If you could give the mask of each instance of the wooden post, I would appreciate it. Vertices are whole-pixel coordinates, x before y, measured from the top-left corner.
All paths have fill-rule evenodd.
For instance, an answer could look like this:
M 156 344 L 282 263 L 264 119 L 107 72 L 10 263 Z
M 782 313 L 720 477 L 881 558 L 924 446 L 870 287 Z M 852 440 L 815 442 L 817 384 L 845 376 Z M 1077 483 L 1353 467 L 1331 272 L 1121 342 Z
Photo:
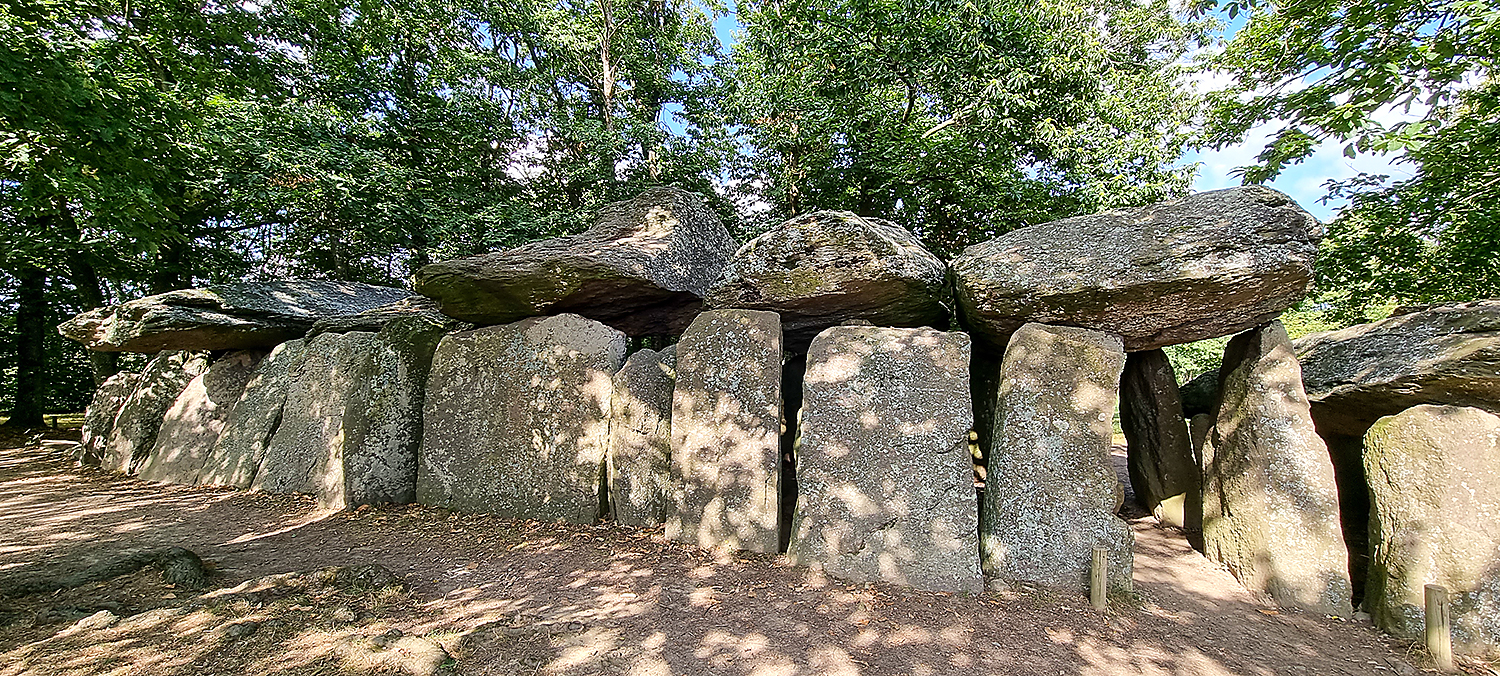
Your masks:
M 1455 671 L 1451 645 L 1450 611 L 1448 595 L 1444 587 L 1434 584 L 1429 584 L 1424 586 L 1425 596 L 1425 614 L 1426 644 L 1439 671 L 1446 672 Z
M 1093 559 L 1091 573 L 1091 586 L 1090 593 L 1091 603 L 1094 609 L 1100 612 L 1105 611 L 1107 604 L 1106 596 L 1107 584 L 1107 573 L 1108 549 L 1096 546 L 1093 551 Z

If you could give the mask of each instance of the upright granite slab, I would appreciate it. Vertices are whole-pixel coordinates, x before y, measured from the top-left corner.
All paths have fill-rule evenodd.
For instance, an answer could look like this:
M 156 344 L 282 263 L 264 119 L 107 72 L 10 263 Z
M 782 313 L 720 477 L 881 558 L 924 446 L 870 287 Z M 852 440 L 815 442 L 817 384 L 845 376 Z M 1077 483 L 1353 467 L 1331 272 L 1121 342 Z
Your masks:
M 137 387 L 140 380 L 140 373 L 122 372 L 109 377 L 96 391 L 85 411 L 85 418 L 81 433 L 82 452 L 79 459 L 81 464 L 95 466 L 100 464 L 114 427 L 115 420 L 124 404 Z
M 1128 354 L 1121 382 L 1120 416 L 1122 429 L 1127 441 L 1128 468 L 1132 486 L 1137 497 L 1163 524 L 1180 528 L 1198 528 L 1196 517 L 1188 512 L 1188 504 L 1197 502 L 1191 494 L 1198 490 L 1200 481 L 1198 464 L 1195 459 L 1173 369 L 1164 352 L 1154 350 Z
M 466 511 L 493 513 L 512 518 L 591 523 L 600 517 L 601 477 L 609 444 L 613 375 L 623 366 L 629 341 L 623 333 L 578 315 L 563 314 L 451 334 L 443 338 L 434 356 L 425 408 L 416 501 L 426 505 Z
M 230 412 L 209 459 L 205 462 L 198 478 L 199 484 L 232 486 L 241 489 L 251 487 L 264 462 L 266 450 L 280 425 L 294 364 L 300 363 L 302 351 L 307 343 L 302 340 L 291 340 L 276 346 L 257 365 L 247 381 L 242 395 Z
M 670 346 L 660 351 L 643 349 L 631 354 L 620 371 L 614 375 L 611 402 L 610 444 L 607 460 L 609 502 L 616 521 L 626 525 L 656 527 L 664 525 L 672 505 L 670 473 L 672 400 L 675 383 L 676 346 Z
M 144 368 L 136 388 L 126 400 L 116 418 L 102 456 L 101 464 L 103 468 L 133 474 L 139 469 L 153 447 L 163 419 L 168 409 L 190 382 L 208 367 L 208 354 L 182 351 L 161 352 L 151 359 Z
M 969 248 L 952 263 L 957 304 L 965 326 L 996 345 L 1026 322 L 1080 326 L 1121 336 L 1126 350 L 1134 352 L 1228 335 L 1269 321 L 1303 297 L 1312 282 L 1312 264 L 1323 227 L 1285 194 L 1261 186 L 1248 186 L 1202 193 L 1178 200 L 1135 209 L 1105 212 L 1022 228 Z
M 416 291 L 437 300 L 446 315 L 477 324 L 502 324 L 533 316 L 572 312 L 610 325 L 632 335 L 679 334 L 703 305 L 701 298 L 720 274 L 738 246 L 715 214 L 700 197 L 676 188 L 655 187 L 632 199 L 608 205 L 600 211 L 594 226 L 582 234 L 533 242 L 502 252 L 441 262 L 423 268 L 416 276 Z
M 1205 447 L 1203 531 L 1207 557 L 1225 564 L 1249 590 L 1267 593 L 1280 604 L 1338 616 L 1351 615 L 1348 557 L 1341 532 L 1337 489 L 1328 450 L 1315 431 L 1302 385 L 1301 372 L 1284 327 L 1277 321 L 1236 336 L 1229 342 L 1221 372 L 1221 390 L 1212 443 Z
M 256 367 L 264 354 L 252 351 L 239 351 L 217 359 L 204 372 L 193 379 L 177 398 L 165 414 L 152 451 L 139 470 L 139 476 L 142 480 L 191 485 L 198 483 L 199 475 L 213 454 L 213 450 L 226 422 L 230 417 Z
M 984 574 L 1008 584 L 1031 583 L 1071 590 L 1087 589 L 1094 547 L 1108 548 L 1108 574 L 1111 588 L 1130 589 L 1133 564 L 1133 533 L 1115 513 L 1123 501 L 1123 491 L 1109 457 L 1119 380 L 1126 359 L 1119 337 L 1085 329 L 1027 324 L 1012 334 L 1001 364 L 992 447 L 986 463 L 986 483 L 980 507 L 980 544 Z
M 710 307 L 776 311 L 780 315 L 786 351 L 801 354 L 822 329 L 862 319 L 878 326 L 946 328 L 950 311 L 946 264 L 922 246 L 910 232 L 886 220 L 862 217 L 845 211 L 821 211 L 790 219 L 741 247 L 706 297 Z
M 1455 652 L 1494 656 L 1500 653 L 1500 416 L 1470 407 L 1420 405 L 1376 422 L 1366 434 L 1364 456 L 1373 502 L 1370 522 L 1371 556 L 1364 606 L 1378 626 L 1398 636 L 1418 641 L 1424 638 L 1424 584 L 1440 584 L 1448 590 L 1451 602 L 1452 642 Z
M 825 330 L 812 341 L 805 378 L 800 441 L 796 458 L 800 491 L 788 554 L 795 564 L 814 566 L 841 578 L 856 581 L 884 581 L 927 590 L 978 592 L 984 588 L 979 562 L 977 501 L 973 489 L 973 471 L 968 445 L 972 418 L 969 395 L 970 340 L 966 334 L 914 329 L 843 326 Z
M 671 463 L 675 509 L 664 528 L 667 538 L 708 548 L 729 548 L 775 554 L 779 548 L 779 475 L 780 461 L 782 337 L 778 315 L 772 312 L 740 310 L 716 310 L 699 314 L 677 344 L 677 379 L 673 398 Z

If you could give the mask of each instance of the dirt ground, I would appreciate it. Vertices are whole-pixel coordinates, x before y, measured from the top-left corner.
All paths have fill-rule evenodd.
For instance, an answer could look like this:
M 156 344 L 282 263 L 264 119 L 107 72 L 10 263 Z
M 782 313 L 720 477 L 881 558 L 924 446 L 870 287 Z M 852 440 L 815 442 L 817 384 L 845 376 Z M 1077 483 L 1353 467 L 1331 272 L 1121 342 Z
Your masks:
M 1085 595 L 1031 590 L 973 596 L 918 592 L 887 585 L 852 585 L 793 568 L 775 556 L 715 554 L 665 541 L 659 532 L 605 524 L 582 526 L 522 522 L 408 506 L 327 513 L 304 498 L 153 484 L 72 465 L 57 443 L 13 438 L 0 449 L 0 577 L 68 572 L 129 549 L 175 545 L 194 550 L 216 569 L 207 592 L 170 588 L 153 569 L 61 592 L 0 600 L 0 674 L 340 674 L 344 673 L 729 675 L 1040 674 L 1413 674 L 1432 670 L 1420 650 L 1385 637 L 1366 624 L 1275 609 L 1245 592 L 1230 576 L 1190 549 L 1179 533 L 1159 528 L 1150 517 L 1136 517 L 1135 598 L 1118 599 L 1103 615 L 1090 609 Z M 322 586 L 292 572 L 377 563 L 406 581 L 407 590 Z M 94 629 L 76 623 L 103 609 L 123 620 Z M 1487 666 L 1470 663 L 1469 673 L 1494 674 Z

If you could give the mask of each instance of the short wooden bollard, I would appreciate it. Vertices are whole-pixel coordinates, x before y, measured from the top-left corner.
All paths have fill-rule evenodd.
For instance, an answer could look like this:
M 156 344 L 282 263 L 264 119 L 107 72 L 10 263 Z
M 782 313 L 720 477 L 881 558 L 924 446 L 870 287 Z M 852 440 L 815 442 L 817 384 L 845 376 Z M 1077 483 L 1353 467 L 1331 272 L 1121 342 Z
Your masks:
M 1108 549 L 1095 547 L 1093 551 L 1093 558 L 1090 583 L 1090 597 L 1093 608 L 1097 611 L 1102 612 L 1106 609 L 1107 565 Z
M 1454 665 L 1451 644 L 1451 620 L 1448 593 L 1444 587 L 1434 584 L 1429 584 L 1424 586 L 1425 598 L 1425 615 L 1426 645 L 1438 669 L 1444 672 L 1454 672 Z

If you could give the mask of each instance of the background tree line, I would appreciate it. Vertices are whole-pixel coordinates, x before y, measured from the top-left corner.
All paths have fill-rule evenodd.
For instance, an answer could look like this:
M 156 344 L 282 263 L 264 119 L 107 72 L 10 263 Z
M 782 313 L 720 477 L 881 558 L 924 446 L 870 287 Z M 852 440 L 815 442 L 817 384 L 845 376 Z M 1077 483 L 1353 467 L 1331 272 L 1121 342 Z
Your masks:
M 1253 15 L 1243 35 L 1265 44 L 1226 48 L 1209 67 L 1232 71 L 1241 89 L 1206 99 L 1184 84 L 1192 52 L 1206 43 L 1213 6 L 1175 15 L 1165 1 L 768 0 L 738 4 L 739 39 L 726 51 L 713 32 L 725 6 L 685 0 L 444 0 L 409 2 L 340 0 L 4 0 L 0 5 L 0 406 L 19 424 L 36 424 L 44 410 L 81 410 L 96 382 L 120 368 L 119 359 L 66 346 L 51 327 L 75 312 L 141 296 L 220 281 L 295 276 L 401 285 L 423 264 L 583 230 L 597 207 L 662 183 L 703 193 L 742 239 L 792 214 L 842 208 L 899 222 L 944 256 L 1017 227 L 1103 209 L 1148 203 L 1186 193 L 1194 170 L 1179 160 L 1192 144 L 1230 143 L 1256 124 L 1306 109 L 1305 134 L 1348 134 L 1357 153 L 1403 148 L 1424 171 L 1396 186 L 1373 178 L 1336 187 L 1360 195 L 1335 226 L 1326 305 L 1350 316 L 1371 303 L 1494 295 L 1494 256 L 1494 180 L 1460 171 L 1495 143 L 1495 91 L 1490 76 L 1497 19 L 1482 3 L 1451 3 L 1385 22 L 1408 31 L 1375 46 L 1432 40 L 1431 21 L 1461 27 L 1452 51 L 1473 62 L 1397 61 L 1395 94 L 1355 81 L 1318 99 L 1266 104 L 1249 95 L 1289 66 L 1287 53 L 1349 65 L 1306 45 L 1330 43 L 1328 31 L 1285 41 L 1275 21 L 1304 21 L 1286 7 L 1252 3 L 1226 7 Z M 1397 99 L 1404 77 L 1425 95 L 1447 78 L 1426 127 L 1384 136 L 1328 122 L 1327 101 Z M 1284 132 L 1249 181 L 1299 158 Z M 1457 260 L 1474 270 L 1463 285 L 1436 282 L 1432 269 L 1451 269 Z M 1313 3 L 1309 16 L 1337 26 L 1336 3 Z M 1468 195 L 1468 211 L 1442 207 L 1451 194 Z M 1389 259 L 1376 276 L 1361 256 Z M 1446 220 L 1437 225 L 1418 213 L 1421 205 Z

